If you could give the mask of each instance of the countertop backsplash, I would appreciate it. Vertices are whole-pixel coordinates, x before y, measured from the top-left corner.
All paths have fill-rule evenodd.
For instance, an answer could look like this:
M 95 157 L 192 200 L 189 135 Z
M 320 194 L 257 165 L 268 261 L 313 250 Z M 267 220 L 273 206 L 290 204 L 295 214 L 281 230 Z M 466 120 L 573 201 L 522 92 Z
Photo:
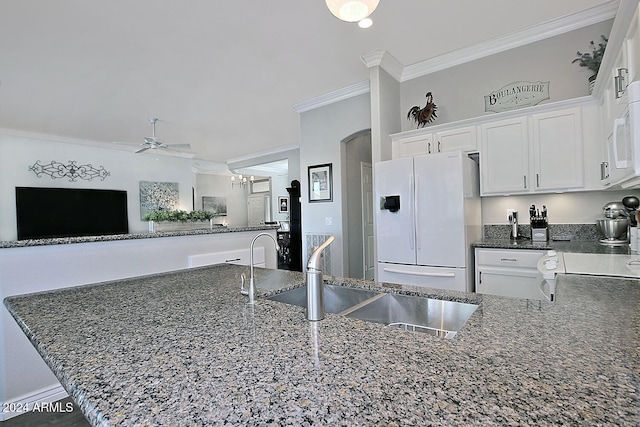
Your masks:
M 567 240 L 590 241 L 596 241 L 601 238 L 595 224 L 549 224 L 549 240 Z M 509 239 L 511 228 L 510 224 L 489 224 L 483 226 L 483 239 Z M 520 224 L 518 227 L 518 236 L 531 237 L 531 229 L 529 224 Z

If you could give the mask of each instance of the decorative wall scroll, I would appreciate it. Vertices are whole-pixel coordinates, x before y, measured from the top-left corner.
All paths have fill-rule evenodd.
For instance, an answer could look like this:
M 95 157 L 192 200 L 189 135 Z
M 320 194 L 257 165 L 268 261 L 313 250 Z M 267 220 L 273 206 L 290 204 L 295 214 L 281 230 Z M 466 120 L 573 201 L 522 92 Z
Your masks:
M 535 82 L 519 81 L 507 85 L 496 91 L 484 96 L 485 104 L 485 112 L 500 112 L 537 105 L 542 101 L 550 99 L 549 92 L 549 82 Z
M 141 219 L 144 220 L 144 216 L 152 211 L 165 210 L 177 210 L 179 207 L 179 184 L 171 182 L 156 182 L 140 181 L 139 185 L 140 191 L 140 207 Z
M 43 175 L 48 175 L 53 179 L 68 178 L 70 182 L 75 182 L 78 178 L 89 181 L 93 180 L 95 178 L 99 178 L 103 181 L 108 176 L 110 176 L 110 172 L 106 171 L 103 166 L 96 168 L 90 164 L 80 165 L 76 165 L 76 161 L 69 161 L 67 165 L 56 161 L 52 161 L 48 164 L 41 164 L 39 160 L 29 167 L 29 170 L 34 172 L 39 179 Z

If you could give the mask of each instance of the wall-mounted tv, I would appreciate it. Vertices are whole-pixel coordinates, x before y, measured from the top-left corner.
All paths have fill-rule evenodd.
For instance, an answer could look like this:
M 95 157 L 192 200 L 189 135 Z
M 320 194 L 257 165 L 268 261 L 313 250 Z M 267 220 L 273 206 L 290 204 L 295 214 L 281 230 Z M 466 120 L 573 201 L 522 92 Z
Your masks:
M 65 237 L 124 234 L 128 232 L 127 192 L 122 190 L 75 189 L 67 188 L 22 187 L 16 187 L 16 204 L 18 240 Z

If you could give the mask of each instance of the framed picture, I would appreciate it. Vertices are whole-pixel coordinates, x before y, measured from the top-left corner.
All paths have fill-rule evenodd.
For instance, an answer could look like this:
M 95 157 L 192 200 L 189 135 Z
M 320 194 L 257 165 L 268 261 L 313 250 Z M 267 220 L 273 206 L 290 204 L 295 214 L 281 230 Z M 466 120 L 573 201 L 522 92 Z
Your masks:
M 332 164 L 324 164 L 322 165 L 308 166 L 309 196 L 309 202 L 323 202 L 332 201 Z
M 289 213 L 289 197 L 287 196 L 278 196 L 278 212 L 281 213 Z

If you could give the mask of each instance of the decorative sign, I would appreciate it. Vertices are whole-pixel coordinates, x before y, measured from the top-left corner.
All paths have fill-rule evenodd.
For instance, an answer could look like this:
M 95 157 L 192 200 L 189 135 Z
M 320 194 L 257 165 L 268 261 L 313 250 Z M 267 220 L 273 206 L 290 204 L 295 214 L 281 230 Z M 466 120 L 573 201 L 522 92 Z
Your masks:
M 42 165 L 38 159 L 29 169 L 35 173 L 39 179 L 43 174 L 50 176 L 53 179 L 64 178 L 64 177 L 68 178 L 70 182 L 75 182 L 78 178 L 90 181 L 95 178 L 99 178 L 104 181 L 105 178 L 110 175 L 110 172 L 106 171 L 102 165 L 98 170 L 90 164 L 82 165 L 76 165 L 76 161 L 69 161 L 66 165 L 56 161 L 52 161 L 48 164 Z
M 539 102 L 550 99 L 549 92 L 549 82 L 534 82 L 521 81 L 514 82 L 488 95 L 484 96 L 485 102 L 485 112 L 500 112 L 537 105 Z

